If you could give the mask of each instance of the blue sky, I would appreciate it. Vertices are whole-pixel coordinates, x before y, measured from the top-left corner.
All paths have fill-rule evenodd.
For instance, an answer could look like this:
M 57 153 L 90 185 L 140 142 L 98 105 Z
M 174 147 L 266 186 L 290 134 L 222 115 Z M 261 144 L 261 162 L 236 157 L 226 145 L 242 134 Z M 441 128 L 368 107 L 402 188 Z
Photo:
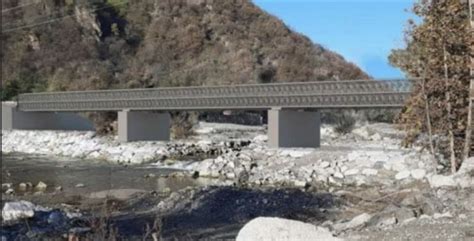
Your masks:
M 415 0 L 253 0 L 256 4 L 269 13 L 283 20 L 290 28 L 307 36 L 317 43 L 344 56 L 348 60 L 356 64 L 374 78 L 394 78 L 403 77 L 402 73 L 397 69 L 389 65 L 387 58 L 391 49 L 403 47 L 403 31 L 409 18 L 414 16 L 408 11 L 412 6 Z

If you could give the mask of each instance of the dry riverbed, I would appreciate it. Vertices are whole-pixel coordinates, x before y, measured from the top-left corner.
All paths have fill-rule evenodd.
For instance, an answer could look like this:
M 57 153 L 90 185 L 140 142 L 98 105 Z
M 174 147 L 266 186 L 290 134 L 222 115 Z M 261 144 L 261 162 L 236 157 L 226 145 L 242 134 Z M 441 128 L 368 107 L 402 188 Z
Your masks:
M 2 133 L 2 196 L 3 216 L 2 235 L 9 240 L 15 236 L 22 236 L 30 239 L 71 235 L 75 236 L 114 235 L 129 239 L 146 237 L 151 240 L 160 233 L 164 239 L 235 238 L 242 227 L 252 219 L 261 216 L 277 217 L 301 221 L 320 227 L 315 233 L 325 229 L 325 234 L 345 240 L 474 240 L 474 197 L 472 193 L 474 171 L 474 160 L 467 161 L 456 176 L 443 175 L 444 167 L 435 163 L 431 155 L 420 148 L 400 148 L 403 133 L 390 124 L 370 124 L 359 126 L 347 135 L 338 135 L 330 125 L 322 127 L 322 147 L 317 149 L 272 149 L 266 147 L 265 127 L 253 127 L 225 124 L 201 123 L 196 130 L 197 135 L 185 141 L 120 143 L 111 137 L 100 137 L 88 132 L 15 131 Z M 5 218 L 16 208 L 28 215 L 5 222 Z M 18 200 L 28 201 L 20 208 L 10 204 Z M 238 236 L 253 235 L 250 228 L 245 228 L 249 233 Z

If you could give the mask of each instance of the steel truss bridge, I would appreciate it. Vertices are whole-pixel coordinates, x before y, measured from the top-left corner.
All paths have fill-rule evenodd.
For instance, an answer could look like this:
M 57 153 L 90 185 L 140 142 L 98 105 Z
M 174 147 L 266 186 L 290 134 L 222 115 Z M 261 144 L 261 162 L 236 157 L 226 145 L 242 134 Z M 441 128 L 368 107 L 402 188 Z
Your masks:
M 302 109 L 309 108 L 320 109 L 343 108 L 399 108 L 403 106 L 405 101 L 411 94 L 411 88 L 414 80 L 398 79 L 391 80 L 359 80 L 337 81 L 303 82 L 264 84 L 200 87 L 184 87 L 162 88 L 106 90 L 55 92 L 20 94 L 18 101 L 18 107 L 20 111 L 29 112 L 67 112 L 96 111 L 118 111 L 126 109 L 133 110 L 219 110 L 263 110 L 275 108 L 290 109 Z

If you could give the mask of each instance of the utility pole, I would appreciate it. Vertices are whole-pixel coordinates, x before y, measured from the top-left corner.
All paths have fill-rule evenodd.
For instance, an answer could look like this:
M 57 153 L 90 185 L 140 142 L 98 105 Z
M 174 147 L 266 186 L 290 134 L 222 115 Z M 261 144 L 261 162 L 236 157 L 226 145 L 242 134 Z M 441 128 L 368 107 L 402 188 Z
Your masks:
M 464 160 L 468 158 L 470 154 L 471 150 L 472 141 L 473 117 L 472 108 L 473 110 L 474 88 L 474 31 L 474 0 L 468 0 L 468 3 L 470 27 L 469 35 L 470 35 L 469 41 L 470 53 L 470 84 L 469 99 L 468 120 L 466 129 L 464 153 Z

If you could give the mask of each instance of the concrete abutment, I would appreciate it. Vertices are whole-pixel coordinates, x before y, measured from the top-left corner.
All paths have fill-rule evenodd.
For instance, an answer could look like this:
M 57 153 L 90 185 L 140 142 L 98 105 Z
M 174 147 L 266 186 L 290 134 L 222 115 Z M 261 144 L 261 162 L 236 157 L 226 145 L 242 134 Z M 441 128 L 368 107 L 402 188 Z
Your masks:
M 51 112 L 25 112 L 18 110 L 16 102 L 2 102 L 2 130 L 11 130 L 15 129 L 24 130 L 66 130 L 87 131 L 91 131 L 95 130 L 93 124 L 85 118 L 77 114 L 73 113 Z

